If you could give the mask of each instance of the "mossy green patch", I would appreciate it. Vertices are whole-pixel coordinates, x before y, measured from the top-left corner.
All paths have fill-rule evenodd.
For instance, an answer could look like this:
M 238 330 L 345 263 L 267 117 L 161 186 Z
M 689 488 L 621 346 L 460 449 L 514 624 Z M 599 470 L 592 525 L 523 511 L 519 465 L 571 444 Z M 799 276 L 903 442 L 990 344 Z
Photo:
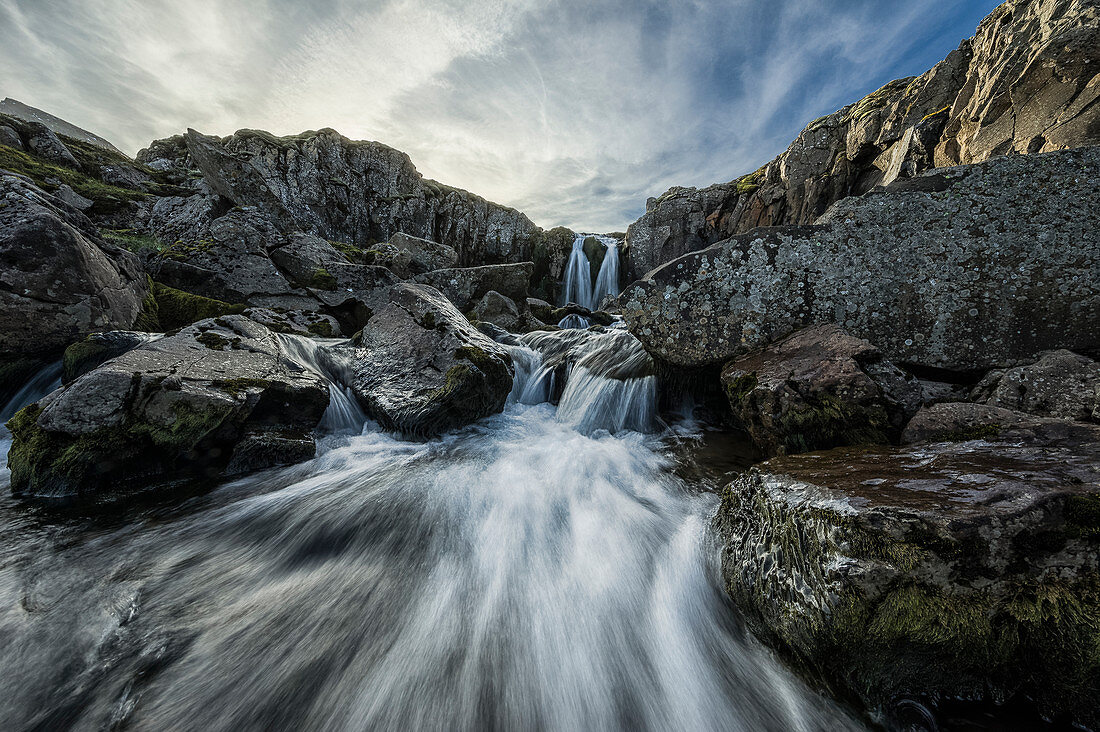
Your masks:
M 145 198 L 148 194 L 107 184 L 80 172 L 50 163 L 11 147 L 0 145 L 0 167 L 28 177 L 38 186 L 48 192 L 54 192 L 62 184 L 68 185 L 77 193 L 93 202 L 93 211 L 99 213 L 111 213 L 127 203 Z
M 799 410 L 792 410 L 779 418 L 777 428 L 780 439 L 788 454 L 794 454 L 843 445 L 879 444 L 888 442 L 887 429 L 889 423 L 888 416 L 882 407 L 865 407 L 848 402 L 828 393 L 823 393 L 805 398 L 806 408 Z
M 1067 533 L 1070 537 L 1095 541 L 1100 540 L 1100 491 L 1085 494 L 1070 496 L 1066 501 L 1064 512 L 1067 528 Z
M 308 286 L 317 289 L 331 291 L 337 289 L 337 282 L 334 276 L 329 273 L 324 267 L 317 267 L 312 273 L 309 281 Z
M 100 234 L 105 241 L 133 252 L 150 251 L 159 252 L 164 249 L 164 245 L 152 235 L 139 232 L 133 229 L 101 229 Z
M 981 424 L 962 429 L 944 433 L 938 437 L 939 440 L 949 442 L 963 442 L 973 440 L 991 438 L 998 436 L 1002 427 L 998 424 Z
M 319 337 L 326 338 L 330 338 L 334 336 L 334 332 L 331 323 L 325 319 L 307 324 L 307 330 L 311 333 Z
M 188 261 L 198 256 L 207 252 L 215 246 L 215 242 L 210 239 L 197 239 L 195 240 L 178 240 L 160 251 L 160 257 L 177 261 Z
M 62 379 L 64 383 L 69 383 L 103 361 L 105 356 L 110 350 L 107 346 L 102 343 L 87 338 L 68 346 L 63 355 L 63 368 Z
M 218 388 L 235 397 L 242 395 L 251 389 L 265 389 L 271 387 L 271 382 L 265 379 L 248 377 L 239 378 L 216 380 L 211 383 Z M 209 332 L 202 335 L 211 335 Z
M 205 331 L 196 336 L 196 341 L 207 347 L 208 349 L 220 351 L 233 344 L 230 340 L 213 331 Z
M 731 406 L 735 406 L 739 404 L 758 386 L 758 378 L 756 372 L 742 374 L 732 379 L 728 379 L 724 385 L 727 397 Z
M 152 302 L 145 301 L 142 314 L 139 318 L 142 329 L 152 332 L 176 330 L 203 319 L 241 313 L 245 310 L 245 305 L 230 303 L 185 292 L 154 281 L 151 292 Z M 156 328 L 148 327 L 155 323 Z

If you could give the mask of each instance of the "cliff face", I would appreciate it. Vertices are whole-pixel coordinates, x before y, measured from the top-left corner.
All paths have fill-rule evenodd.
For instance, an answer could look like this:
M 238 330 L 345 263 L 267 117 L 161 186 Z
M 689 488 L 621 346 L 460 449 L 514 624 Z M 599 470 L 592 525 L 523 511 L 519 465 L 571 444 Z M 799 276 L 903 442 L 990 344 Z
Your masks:
M 191 129 L 184 136 L 156 142 L 138 155 L 140 161 L 156 169 L 175 171 L 184 177 L 197 168 L 209 191 L 241 207 L 255 206 L 288 230 L 302 230 L 328 239 L 363 246 L 386 241 L 399 232 L 453 246 L 462 265 L 530 260 L 541 231 L 523 213 L 421 177 L 406 154 L 379 143 L 352 141 L 329 129 L 289 137 L 276 137 L 261 131 L 243 130 L 224 138 L 205 136 Z
M 647 205 L 647 212 L 628 229 L 630 275 L 637 277 L 670 260 L 760 226 L 813 223 L 835 201 L 931 168 L 980 162 L 999 155 L 1042 152 L 1100 143 L 1100 0 L 1010 0 L 998 7 L 979 26 L 975 35 L 924 75 L 893 81 L 858 102 L 810 123 L 784 153 L 757 171 L 733 181 L 700 189 L 675 187 Z

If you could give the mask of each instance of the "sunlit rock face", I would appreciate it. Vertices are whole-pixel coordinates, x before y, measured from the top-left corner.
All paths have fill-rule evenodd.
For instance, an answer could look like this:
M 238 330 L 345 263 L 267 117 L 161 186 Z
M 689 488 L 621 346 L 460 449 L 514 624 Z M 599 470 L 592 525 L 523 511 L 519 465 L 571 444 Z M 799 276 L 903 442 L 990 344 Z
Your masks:
M 692 366 L 721 362 L 761 346 L 806 325 L 833 321 L 855 336 L 869 340 L 894 362 L 961 371 L 985 369 L 1029 361 L 1042 351 L 1061 348 L 1087 353 L 1100 348 L 1100 192 L 1095 184 L 1100 171 L 1100 147 L 1000 158 L 976 165 L 938 170 L 926 176 L 895 182 L 882 193 L 840 201 L 814 226 L 768 228 L 745 234 L 670 262 L 626 289 L 620 299 L 627 325 L 651 353 L 675 365 Z
M 627 230 L 631 275 L 641 277 L 660 264 L 755 227 L 813 223 L 832 203 L 901 177 L 913 176 L 929 168 L 981 162 L 998 155 L 1054 151 L 1100 142 L 1100 106 L 1095 104 L 1100 88 L 1096 83 L 1100 68 L 1100 8 L 1094 0 L 1025 0 L 1001 4 L 981 24 L 974 36 L 923 75 L 895 80 L 865 98 L 810 123 L 784 153 L 754 173 L 703 189 L 675 187 L 650 203 L 645 214 Z

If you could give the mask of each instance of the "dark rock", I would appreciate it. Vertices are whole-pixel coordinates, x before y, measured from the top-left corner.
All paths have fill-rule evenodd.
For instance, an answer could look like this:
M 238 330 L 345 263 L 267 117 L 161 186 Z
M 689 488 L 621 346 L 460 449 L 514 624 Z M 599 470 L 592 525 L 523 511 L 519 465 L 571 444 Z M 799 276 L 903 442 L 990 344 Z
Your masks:
M 965 372 L 1015 364 L 1050 349 L 1063 348 L 1086 352 L 1100 350 L 1100 291 L 1095 286 L 1100 238 L 1100 194 L 1089 171 L 1100 170 L 1100 146 L 1053 153 L 999 158 L 981 164 L 940 171 L 950 186 L 936 192 L 887 192 L 837 203 L 819 226 L 761 229 L 669 263 L 627 288 L 620 300 L 628 327 L 652 353 L 675 365 L 694 366 L 724 361 L 775 340 L 797 328 L 821 322 L 836 322 L 853 335 L 870 340 L 895 362 Z
M 130 351 L 150 341 L 153 337 L 149 333 L 134 331 L 110 331 L 99 333 L 92 333 L 82 340 L 69 346 L 65 351 L 63 357 L 62 383 L 67 385 L 86 373 L 90 372 L 106 361 Z
M 55 358 L 66 346 L 92 332 L 131 327 L 141 311 L 148 285 L 138 258 L 132 254 L 102 242 L 94 225 L 81 213 L 17 176 L 0 175 L 0 358 L 31 357 Z
M 722 567 L 728 593 L 756 633 L 779 648 L 801 671 L 881 715 L 902 699 L 959 699 L 998 704 L 1017 695 L 1033 698 L 1047 717 L 1064 716 L 1090 728 L 1100 722 L 1100 455 L 1096 445 L 1059 448 L 977 443 L 943 444 L 904 448 L 839 449 L 774 459 L 748 471 L 726 488 L 715 524 L 724 540 Z
M 54 193 L 54 196 L 69 206 L 84 213 L 94 205 L 93 201 L 77 194 L 70 186 L 62 184 Z
M 574 303 L 571 303 L 567 305 L 553 309 L 550 314 L 550 318 L 548 322 L 555 325 L 565 318 L 574 315 L 581 316 L 588 320 L 590 324 L 595 325 L 607 326 L 614 322 L 614 317 L 608 313 L 601 311 L 593 311 Z
M 429 286 L 401 283 L 391 288 L 388 296 L 348 345 L 330 347 L 326 352 L 349 373 L 347 379 L 360 403 L 372 417 L 389 427 L 411 434 L 432 435 L 451 430 L 502 410 L 511 387 L 514 368 L 506 351 L 475 329 L 443 295 Z
M 557 321 L 552 321 L 552 313 L 555 308 L 547 301 L 532 297 L 526 299 L 527 307 L 531 314 L 542 322 L 555 325 Z
M 509 331 L 517 331 L 521 320 L 519 310 L 515 302 L 495 291 L 491 290 L 482 297 L 480 301 L 476 304 L 471 312 L 471 320 L 482 321 L 492 323 Z
M 980 25 L 975 35 L 922 76 L 895 80 L 856 103 L 810 123 L 784 153 L 758 171 L 731 181 L 701 189 L 674 187 L 648 205 L 646 213 L 628 229 L 628 273 L 637 278 L 668 261 L 757 227 L 813 223 L 833 202 L 930 168 L 981 162 L 995 156 L 1066 149 L 1100 142 L 1100 106 L 1095 103 L 1100 92 L 1094 80 L 1100 70 L 1099 13 L 1094 0 L 1015 0 L 999 6 Z
M 338 337 L 342 335 L 340 325 L 334 317 L 315 312 L 265 308 L 246 308 L 242 314 L 275 332 L 306 336 L 327 338 Z
M 428 285 L 440 291 L 461 311 L 466 312 L 478 302 L 488 291 L 495 291 L 516 302 L 524 302 L 527 296 L 533 265 L 529 261 L 510 264 L 504 264 L 465 268 L 442 269 L 417 276 L 412 280 L 416 283 Z
M 26 148 L 35 155 L 51 163 L 76 170 L 81 170 L 81 166 L 71 152 L 52 130 L 45 125 L 37 122 L 27 122 L 27 141 Z
M 986 375 L 971 393 L 970 399 L 991 405 L 1042 416 L 1085 421 L 1100 422 L 1100 363 L 1066 350 L 1059 350 L 1043 354 L 1035 363 L 1004 370 L 995 370 Z
M 734 426 L 748 433 L 759 451 L 765 456 L 803 452 L 844 445 L 897 442 L 903 427 L 920 405 L 920 385 L 882 357 L 881 352 L 868 342 L 848 335 L 835 325 L 825 325 L 803 330 L 759 351 L 729 362 L 722 372 L 721 380 L 731 407 Z
M 1100 426 L 1068 420 L 1040 417 L 989 405 L 968 403 L 950 403 L 944 402 L 922 408 L 907 425 L 902 435 L 902 442 L 907 444 L 948 441 L 954 442 L 974 440 L 1021 442 L 1031 445 L 1055 445 L 1100 442 Z
M 410 261 L 409 270 L 411 274 L 418 274 L 439 269 L 452 268 L 458 264 L 458 254 L 453 247 L 441 244 L 430 240 L 401 233 L 396 233 L 388 242 L 402 252 L 406 253 Z
M 13 493 L 28 496 L 63 496 L 104 494 L 216 478 L 234 461 L 237 444 L 246 442 L 248 455 L 237 460 L 250 468 L 275 465 L 301 457 L 312 442 L 310 431 L 319 423 L 329 400 L 326 380 L 291 361 L 274 333 L 240 315 L 198 322 L 173 336 L 140 346 L 105 363 L 17 414 L 9 423 L 14 440 L 9 459 Z M 272 449 L 260 451 L 255 435 L 270 436 Z M 289 442 L 297 443 L 299 449 L 285 451 Z
M 18 133 L 12 127 L 5 125 L 0 125 L 0 145 L 8 146 L 18 150 L 23 150 L 24 146 Z

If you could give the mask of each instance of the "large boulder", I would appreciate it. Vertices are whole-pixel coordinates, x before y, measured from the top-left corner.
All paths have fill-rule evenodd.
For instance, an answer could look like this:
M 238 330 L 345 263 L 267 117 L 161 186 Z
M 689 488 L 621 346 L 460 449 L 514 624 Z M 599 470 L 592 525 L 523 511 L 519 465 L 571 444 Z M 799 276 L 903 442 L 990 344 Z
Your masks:
M 149 287 L 140 262 L 133 254 L 102 242 L 94 225 L 83 214 L 20 177 L 0 174 L 0 360 L 54 358 L 69 344 L 95 331 L 132 327 L 141 310 Z
M 961 402 L 944 402 L 922 407 L 903 430 L 901 441 L 906 444 L 947 441 L 956 442 L 980 439 L 988 441 L 1007 441 L 1032 445 L 1061 445 L 1094 442 L 1100 444 L 1100 426 L 1070 420 L 1037 416 L 990 405 Z
M 991 405 L 1042 416 L 1084 421 L 1100 422 L 1100 363 L 1065 349 L 1045 353 L 1034 363 L 1009 369 L 991 371 L 972 390 L 970 399 Z
M 519 308 L 514 301 L 495 291 L 490 290 L 475 305 L 471 313 L 471 318 L 477 321 L 491 323 L 508 331 L 514 332 L 518 330 L 521 321 Z
M 870 340 L 894 362 L 966 372 L 1029 361 L 1044 350 L 1063 348 L 1085 352 L 1100 350 L 1100 291 L 1094 286 L 1100 271 L 1100 193 L 1094 178 L 1100 167 L 1100 147 L 1042 154 L 999 158 L 981 164 L 936 171 L 934 175 L 898 182 L 877 194 L 840 201 L 817 226 L 761 229 L 670 262 L 627 288 L 620 298 L 627 325 L 652 353 L 675 365 L 692 366 L 725 361 L 810 324 L 835 321 L 855 336 Z
M 336 368 L 346 372 L 345 379 L 367 412 L 386 426 L 409 434 L 433 435 L 462 426 L 502 410 L 512 385 L 513 367 L 508 352 L 475 329 L 441 293 L 428 286 L 403 283 L 390 288 L 360 332 L 347 344 L 332 347 L 327 351 Z
M 166 487 L 311 458 L 315 451 L 311 431 L 320 421 L 328 403 L 327 380 L 293 361 L 272 331 L 239 315 L 199 322 L 170 337 L 145 344 L 112 359 L 18 413 L 8 424 L 14 438 L 9 458 L 13 493 L 26 496 L 58 497 L 115 494 L 151 487 Z
M 628 228 L 628 272 L 636 278 L 673 259 L 760 226 L 810 224 L 839 199 L 863 193 L 901 177 L 914 176 L 929 168 L 980 162 L 999 155 L 1066 149 L 1100 142 L 1100 105 L 1096 105 L 1100 67 L 1100 10 L 1094 0 L 1010 0 L 997 8 L 979 25 L 976 34 L 923 75 L 893 81 L 855 103 L 809 123 L 785 152 L 754 173 L 702 189 L 676 187 L 648 202 L 645 214 Z
M 519 262 L 511 264 L 487 265 L 478 267 L 442 269 L 420 275 L 412 280 L 417 283 L 428 285 L 440 291 L 462 312 L 469 311 L 488 291 L 494 291 L 516 302 L 525 302 L 533 269 L 532 262 Z
M 803 330 L 761 350 L 732 361 L 722 370 L 721 380 L 730 403 L 734 426 L 747 432 L 763 456 L 810 451 L 844 445 L 896 442 L 904 425 L 921 404 L 920 384 L 891 363 L 871 343 L 848 335 L 835 325 L 825 325 Z
M 392 237 L 389 243 L 395 247 L 408 258 L 410 273 L 417 274 L 433 270 L 456 267 L 458 261 L 458 252 L 452 247 L 426 239 L 399 232 Z
M 794 661 L 798 668 L 885 717 L 888 727 L 901 727 L 891 713 L 918 700 L 933 708 L 938 701 L 959 699 L 996 704 L 1018 695 L 1036 699 L 1043 715 L 1094 727 L 1100 716 L 1100 445 L 1059 448 L 966 442 L 903 448 L 845 448 L 774 459 L 749 470 L 725 489 L 715 525 L 723 538 L 722 570 L 728 592 L 753 629 Z

